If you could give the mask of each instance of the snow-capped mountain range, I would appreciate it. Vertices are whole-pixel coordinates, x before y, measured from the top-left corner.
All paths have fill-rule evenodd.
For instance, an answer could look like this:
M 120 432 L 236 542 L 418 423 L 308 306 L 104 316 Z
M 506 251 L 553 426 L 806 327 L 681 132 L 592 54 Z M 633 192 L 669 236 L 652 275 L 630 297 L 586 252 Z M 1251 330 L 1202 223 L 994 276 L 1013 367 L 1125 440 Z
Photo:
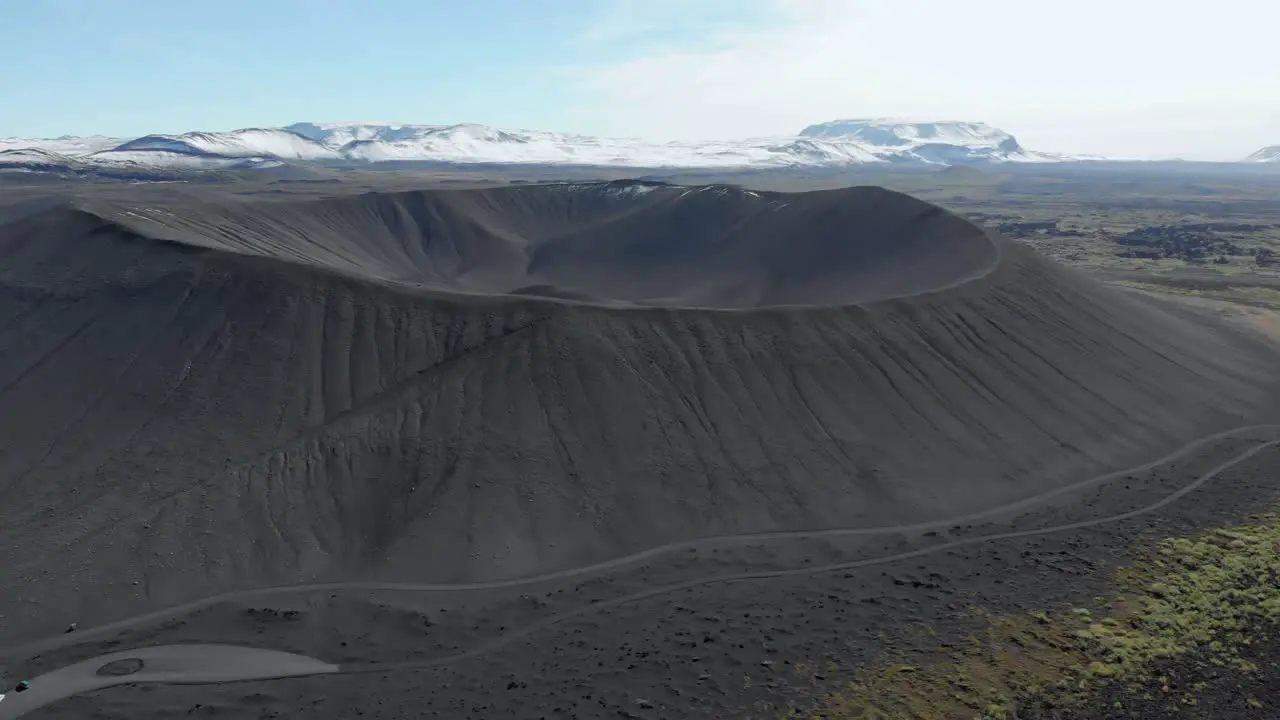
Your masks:
M 0 138 L 0 167 L 51 166 L 61 164 L 71 167 L 115 166 L 214 169 L 266 167 L 287 163 L 363 164 L 412 161 L 466 164 L 548 164 L 658 168 L 745 168 L 879 164 L 944 165 L 999 162 L 1054 162 L 1091 159 L 1025 150 L 1009 133 L 979 122 L 918 122 L 854 119 L 810 125 L 794 136 L 733 141 L 669 142 L 593 137 L 543 131 L 507 130 L 472 124 L 426 125 L 359 123 L 298 123 L 285 127 L 251 128 L 222 132 L 191 132 L 178 135 L 148 135 L 136 138 L 72 137 L 33 140 Z
M 734 168 L 813 167 L 882 164 L 941 166 L 992 163 L 1038 163 L 1109 159 L 1093 156 L 1072 156 L 1027 150 L 1010 133 L 979 122 L 920 122 L 886 119 L 845 119 L 810 125 L 793 136 L 732 141 L 668 142 L 596 137 L 542 131 L 508 130 L 473 124 L 417 125 L 382 123 L 297 123 L 284 127 L 252 128 L 221 132 L 190 132 L 177 135 L 148 135 L 132 139 L 97 136 L 38 139 L 0 138 L 0 168 L 37 170 L 68 169 L 236 169 L 277 166 L 285 163 L 359 165 L 402 162 L 429 162 L 455 164 L 545 164 L 655 168 Z M 1280 146 L 1272 146 L 1247 157 L 1245 163 L 1280 162 Z

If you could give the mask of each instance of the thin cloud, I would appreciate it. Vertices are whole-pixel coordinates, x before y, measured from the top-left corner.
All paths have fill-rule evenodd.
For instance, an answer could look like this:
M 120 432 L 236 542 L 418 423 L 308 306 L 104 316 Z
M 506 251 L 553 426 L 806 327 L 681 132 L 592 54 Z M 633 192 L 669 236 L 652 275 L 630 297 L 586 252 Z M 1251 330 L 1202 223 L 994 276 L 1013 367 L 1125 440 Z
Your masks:
M 580 32 L 572 39 L 577 46 L 604 52 L 612 56 L 625 55 L 638 49 L 649 53 L 676 51 L 688 44 L 704 45 L 717 33 L 732 28 L 738 28 L 760 19 L 760 8 L 750 0 L 702 0 L 696 3 L 685 0 L 608 0 L 593 4 Z
M 627 55 L 571 69 L 568 76 L 581 103 L 568 111 L 573 121 L 592 133 L 672 139 L 729 138 L 792 134 L 807 124 L 839 117 L 897 117 L 986 121 L 1015 133 L 1030 146 L 1047 150 L 1138 155 L 1166 154 L 1198 146 L 1198 154 L 1228 159 L 1280 137 L 1280 97 L 1260 89 L 1280 86 L 1280 66 L 1271 55 L 1273 28 L 1280 24 L 1280 6 L 1257 0 L 1220 0 L 1206 13 L 1203 3 L 1184 0 L 1079 0 L 1073 3 L 1026 3 L 1019 0 L 971 0 L 965 3 L 928 0 L 740 0 L 748 21 L 714 24 L 683 20 L 684 39 L 639 46 Z M 1215 127 L 1219 137 L 1186 137 L 1189 127 Z M 1184 115 L 1171 123 L 1165 114 L 1175 105 Z M 1111 131 L 1124 136 L 1124 144 L 1107 140 Z M 1139 132 L 1126 132 L 1124 124 L 1138 123 Z

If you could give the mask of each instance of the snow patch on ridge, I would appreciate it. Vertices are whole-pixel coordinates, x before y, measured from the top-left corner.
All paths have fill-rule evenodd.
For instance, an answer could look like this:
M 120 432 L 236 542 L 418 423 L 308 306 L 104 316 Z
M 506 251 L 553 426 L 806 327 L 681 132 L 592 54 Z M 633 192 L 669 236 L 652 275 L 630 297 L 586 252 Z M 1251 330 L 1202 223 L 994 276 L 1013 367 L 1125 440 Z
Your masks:
M 941 144 L 972 148 L 996 148 L 1009 152 L 1017 152 L 1021 149 L 1015 138 L 1007 132 L 979 122 L 909 122 L 891 119 L 842 119 L 808 126 L 799 133 L 801 137 L 833 139 L 858 139 L 873 145 L 888 147 L 911 147 L 928 144 Z
M 85 155 L 102 150 L 111 149 L 121 144 L 126 139 L 94 135 L 81 137 L 65 136 L 54 138 L 25 139 L 21 138 L 0 138 L 0 151 L 19 150 L 38 150 L 50 152 L 65 157 L 73 157 Z
M 1256 152 L 1245 158 L 1244 162 L 1259 163 L 1280 163 L 1280 145 L 1276 145 L 1263 148 Z
M 122 165 L 163 168 L 206 170 L 247 169 L 274 167 L 283 164 L 278 159 L 271 157 L 258 157 L 224 156 L 187 152 L 180 149 L 170 150 L 155 148 L 154 149 L 114 150 L 95 154 L 84 159 L 109 166 Z
M 284 129 L 271 129 L 249 128 L 228 132 L 193 132 L 175 136 L 169 135 L 149 135 L 122 144 L 108 152 L 160 151 L 191 155 L 213 155 L 229 158 L 273 157 L 279 159 L 308 160 L 336 159 L 341 156 L 332 149 Z

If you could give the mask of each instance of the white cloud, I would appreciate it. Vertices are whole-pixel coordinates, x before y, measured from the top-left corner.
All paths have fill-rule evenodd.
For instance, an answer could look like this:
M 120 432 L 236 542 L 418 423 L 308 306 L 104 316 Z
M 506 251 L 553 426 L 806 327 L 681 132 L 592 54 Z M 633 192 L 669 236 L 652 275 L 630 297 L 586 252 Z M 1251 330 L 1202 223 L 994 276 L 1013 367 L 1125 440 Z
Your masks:
M 616 51 L 621 44 L 624 51 L 629 44 L 643 43 L 648 53 L 678 51 L 683 43 L 693 43 L 705 46 L 713 35 L 723 30 L 766 19 L 762 14 L 768 7 L 741 0 L 605 0 L 591 5 L 583 31 L 575 39 L 578 44 L 600 51 Z
M 687 17 L 671 10 L 676 0 L 629 1 L 608 5 L 616 13 L 600 36 L 613 43 L 625 37 L 633 17 L 665 18 L 680 30 L 637 45 L 622 59 L 574 69 L 571 76 L 582 103 L 570 115 L 587 132 L 668 139 L 726 138 L 790 134 L 811 123 L 841 117 L 901 117 L 987 121 L 1013 133 L 1032 148 L 1056 151 L 1235 159 L 1280 139 L 1280 63 L 1275 54 L 1275 28 L 1280 26 L 1280 4 L 1266 0 L 1077 0 L 1060 3 L 1018 0 L 740 0 L 735 4 L 749 21 Z M 662 26 L 636 21 L 649 35 Z

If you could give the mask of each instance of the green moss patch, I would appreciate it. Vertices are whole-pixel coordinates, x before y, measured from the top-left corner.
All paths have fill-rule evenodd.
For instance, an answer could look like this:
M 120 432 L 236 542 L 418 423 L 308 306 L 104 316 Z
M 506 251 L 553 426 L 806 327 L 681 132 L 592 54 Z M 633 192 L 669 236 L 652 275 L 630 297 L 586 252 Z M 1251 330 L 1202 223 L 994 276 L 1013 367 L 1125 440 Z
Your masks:
M 1267 514 L 1241 526 L 1157 543 L 1140 561 L 1118 573 L 1115 597 L 1096 599 L 1092 608 L 1079 607 L 990 618 L 984 633 L 953 649 L 949 661 L 902 670 L 902 666 L 863 669 L 844 690 L 830 695 L 805 712 L 792 712 L 792 717 L 830 720 L 930 718 L 998 720 L 1024 716 L 1035 705 L 1039 717 L 1075 717 L 1061 708 L 1095 706 L 1102 697 L 1122 718 L 1126 701 L 1154 702 L 1184 709 L 1198 706 L 1214 678 L 1254 676 L 1276 671 L 1258 660 L 1259 645 L 1271 643 L 1272 630 L 1280 624 L 1280 518 Z M 1264 700 L 1236 692 L 1242 707 L 1264 711 Z M 1171 673 L 1180 679 L 1170 685 Z M 1044 715 L 1046 707 L 1059 709 Z

